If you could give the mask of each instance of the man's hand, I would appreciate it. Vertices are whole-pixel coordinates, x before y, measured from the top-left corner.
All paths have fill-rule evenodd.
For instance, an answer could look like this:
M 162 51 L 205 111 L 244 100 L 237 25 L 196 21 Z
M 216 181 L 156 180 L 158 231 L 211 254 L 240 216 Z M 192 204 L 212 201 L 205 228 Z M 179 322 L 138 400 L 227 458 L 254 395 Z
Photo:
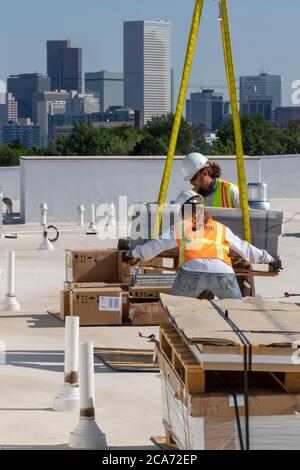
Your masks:
M 277 258 L 274 258 L 272 262 L 268 264 L 271 266 L 271 267 L 278 271 L 281 270 L 283 270 L 282 262 L 279 256 L 275 257 Z

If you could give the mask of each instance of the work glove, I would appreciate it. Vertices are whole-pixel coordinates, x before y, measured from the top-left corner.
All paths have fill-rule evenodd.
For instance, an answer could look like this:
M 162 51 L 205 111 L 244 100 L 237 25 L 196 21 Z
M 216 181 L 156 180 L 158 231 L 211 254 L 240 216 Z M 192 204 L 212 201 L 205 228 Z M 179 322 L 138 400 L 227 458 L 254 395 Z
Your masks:
M 282 262 L 279 256 L 275 257 L 271 263 L 268 264 L 273 268 L 278 271 L 281 270 L 283 270 Z
M 132 255 L 132 250 L 127 250 L 122 253 L 122 262 L 127 262 L 127 263 L 131 262 L 134 258 L 133 253 Z

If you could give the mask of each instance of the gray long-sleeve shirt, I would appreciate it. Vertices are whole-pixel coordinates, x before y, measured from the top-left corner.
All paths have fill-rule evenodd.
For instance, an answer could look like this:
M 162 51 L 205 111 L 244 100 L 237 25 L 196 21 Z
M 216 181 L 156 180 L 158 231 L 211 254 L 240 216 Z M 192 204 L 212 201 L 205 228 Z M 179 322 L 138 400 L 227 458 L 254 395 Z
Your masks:
M 153 258 L 162 252 L 175 248 L 177 245 L 176 232 L 174 227 L 172 227 L 160 237 L 155 240 L 151 240 L 143 245 L 135 247 L 133 250 L 133 256 L 141 259 L 145 261 Z M 231 249 L 238 254 L 244 259 L 252 263 L 263 263 L 267 264 L 273 261 L 273 257 L 265 250 L 261 250 L 236 236 L 227 226 L 226 229 L 226 240 L 230 245 Z M 188 261 L 182 266 L 185 270 L 197 272 L 218 273 L 230 273 L 234 272 L 231 267 L 220 259 L 214 259 L 202 258 Z

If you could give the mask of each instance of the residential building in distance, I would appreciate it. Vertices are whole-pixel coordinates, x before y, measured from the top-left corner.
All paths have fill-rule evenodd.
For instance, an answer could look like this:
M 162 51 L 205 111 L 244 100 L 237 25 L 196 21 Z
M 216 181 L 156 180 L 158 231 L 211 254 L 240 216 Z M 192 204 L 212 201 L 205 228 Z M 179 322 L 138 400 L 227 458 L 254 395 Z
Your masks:
M 284 107 L 276 108 L 275 113 L 275 121 L 278 126 L 283 129 L 288 129 L 288 127 L 292 124 L 296 124 L 300 126 L 300 108 L 299 106 L 296 106 L 292 107 Z
M 32 99 L 33 93 L 46 91 L 50 91 L 50 79 L 47 74 L 43 73 L 33 73 L 31 74 L 26 74 L 12 75 L 8 77 L 7 82 L 7 89 L 14 97 L 18 103 L 18 118 L 28 118 L 32 119 Z
M 190 99 L 186 101 L 186 116 L 187 120 L 200 128 L 202 132 L 210 134 L 219 128 L 223 121 L 223 95 L 220 93 L 216 93 L 213 89 L 208 89 L 201 92 L 191 93 Z
M 57 90 L 53 91 L 50 91 L 34 93 L 32 97 L 32 119 L 33 123 L 37 124 L 41 124 L 39 122 L 38 111 L 39 103 L 42 102 L 54 102 L 59 101 L 57 102 L 66 101 L 70 96 L 70 92 L 68 92 L 64 90 Z
M 223 105 L 223 124 L 225 124 L 230 121 L 232 120 L 232 114 L 231 105 L 230 101 L 225 101 Z
M 18 104 L 15 98 L 12 94 L 13 93 L 5 93 L 2 98 L 3 98 L 2 102 L 0 104 L 0 127 L 5 124 L 9 122 L 13 122 L 17 123 L 18 121 Z
M 267 120 L 272 120 L 272 107 L 273 97 L 266 95 L 261 95 L 257 93 L 247 95 L 247 101 L 240 104 L 240 111 L 242 116 L 247 114 L 262 115 Z
M 85 73 L 85 93 L 93 95 L 100 100 L 100 112 L 104 112 L 112 106 L 116 106 L 121 109 L 124 105 L 124 78 L 123 73 L 110 72 L 104 71 L 100 71 L 96 72 Z
M 71 96 L 70 92 L 65 91 L 61 90 L 62 91 L 51 91 L 36 93 L 33 94 L 32 102 L 33 122 L 41 127 L 40 128 L 41 144 L 44 148 L 48 146 L 49 130 L 49 116 L 57 114 L 64 114 L 66 111 L 66 103 L 67 99 Z
M 11 123 L 6 124 L 1 127 L 1 145 L 11 145 L 18 141 L 24 146 L 28 148 L 32 148 L 34 146 L 40 146 L 40 130 L 39 126 L 35 125 L 23 125 L 11 122 Z
M 272 98 L 271 115 L 273 120 L 275 117 L 275 109 L 282 106 L 282 77 L 279 75 L 274 75 L 270 73 L 265 73 L 263 72 L 258 75 L 254 76 L 240 76 L 240 105 L 241 115 L 243 115 L 243 110 L 248 108 L 244 108 L 244 103 L 248 103 L 249 99 L 250 95 L 253 101 L 253 95 L 258 94 L 260 97 L 264 95 Z
M 154 116 L 168 115 L 171 111 L 171 38 L 171 23 L 166 21 L 132 21 L 124 22 L 124 107 L 127 109 L 133 109 L 140 112 L 143 123 L 145 124 Z
M 171 68 L 171 113 L 174 114 L 175 114 L 176 110 L 175 95 L 175 72 L 173 68 Z
M 123 125 L 127 125 L 136 126 L 136 113 L 134 110 L 118 109 L 111 107 L 105 113 L 100 112 L 74 116 L 66 114 L 62 115 L 57 114 L 48 117 L 50 122 L 49 127 L 51 130 L 51 138 L 54 142 L 59 136 L 65 135 L 64 136 L 71 134 L 77 122 L 83 122 L 90 124 L 94 127 L 119 127 Z
M 79 117 L 84 116 L 88 114 L 95 113 L 100 113 L 100 107 L 99 98 L 95 98 L 93 94 L 78 94 L 74 92 L 71 92 L 69 97 L 66 102 L 66 115 L 70 116 Z
M 80 95 L 83 91 L 82 72 L 82 48 L 72 48 L 69 40 L 51 40 L 47 42 L 47 72 L 51 80 L 51 90 L 56 90 L 77 91 Z
M 50 132 L 51 121 L 51 117 L 57 115 L 64 116 L 66 111 L 66 101 L 39 101 L 37 105 L 38 124 L 40 128 L 40 133 L 41 145 L 44 147 L 48 147 L 49 143 L 49 138 L 51 131 Z

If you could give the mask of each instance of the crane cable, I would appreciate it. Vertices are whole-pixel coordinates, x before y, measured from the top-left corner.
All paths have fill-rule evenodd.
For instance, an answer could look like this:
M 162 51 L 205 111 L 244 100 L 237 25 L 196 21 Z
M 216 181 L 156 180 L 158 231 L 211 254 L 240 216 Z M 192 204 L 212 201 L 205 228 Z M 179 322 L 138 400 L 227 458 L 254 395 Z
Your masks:
M 227 4 L 227 0 L 220 0 L 220 21 L 222 37 L 226 74 L 231 105 L 236 148 L 236 158 L 237 164 L 238 182 L 240 194 L 240 204 L 243 216 L 244 232 L 244 237 L 247 242 L 251 243 L 251 231 L 249 210 L 246 178 L 245 174 L 244 155 L 242 135 L 236 88 L 234 66 L 231 42 Z
M 186 94 L 195 50 L 202 12 L 203 8 L 204 0 L 196 0 L 190 32 L 185 61 L 181 84 L 179 96 L 171 134 L 168 152 L 159 194 L 158 203 L 158 210 L 156 216 L 154 230 L 152 234 L 152 238 L 158 238 L 162 219 L 163 207 L 165 203 L 169 184 L 172 167 L 177 144 Z

